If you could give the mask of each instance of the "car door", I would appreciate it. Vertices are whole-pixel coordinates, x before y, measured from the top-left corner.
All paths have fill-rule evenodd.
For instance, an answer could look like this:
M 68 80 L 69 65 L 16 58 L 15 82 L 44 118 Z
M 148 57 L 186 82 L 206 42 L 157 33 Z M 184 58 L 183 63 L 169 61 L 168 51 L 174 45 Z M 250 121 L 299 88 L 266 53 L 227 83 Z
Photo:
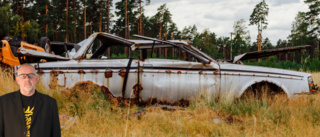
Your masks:
M 139 62 L 140 74 L 139 73 L 140 84 L 142 88 L 139 94 L 141 98 L 140 102 L 147 101 L 154 101 L 169 103 L 182 103 L 185 101 L 190 99 L 191 97 L 203 92 L 208 93 L 216 93 L 219 89 L 219 84 L 220 78 L 217 67 L 217 65 L 211 64 L 204 64 L 200 62 L 193 62 L 177 60 L 155 59 L 147 59 Z

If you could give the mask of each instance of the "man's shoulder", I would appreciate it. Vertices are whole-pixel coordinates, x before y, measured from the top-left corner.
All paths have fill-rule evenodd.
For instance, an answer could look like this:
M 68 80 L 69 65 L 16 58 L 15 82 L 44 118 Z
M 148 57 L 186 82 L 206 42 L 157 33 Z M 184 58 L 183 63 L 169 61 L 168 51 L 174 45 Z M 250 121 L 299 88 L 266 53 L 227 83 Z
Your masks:
M 1 99 L 11 98 L 17 95 L 19 91 L 20 90 L 12 92 L 2 95 L 0 98 Z
M 0 103 L 3 104 L 7 104 L 7 103 L 12 101 L 16 99 L 16 95 L 17 97 L 18 95 L 19 90 L 17 91 L 11 92 L 3 95 L 1 96 L 0 97 Z

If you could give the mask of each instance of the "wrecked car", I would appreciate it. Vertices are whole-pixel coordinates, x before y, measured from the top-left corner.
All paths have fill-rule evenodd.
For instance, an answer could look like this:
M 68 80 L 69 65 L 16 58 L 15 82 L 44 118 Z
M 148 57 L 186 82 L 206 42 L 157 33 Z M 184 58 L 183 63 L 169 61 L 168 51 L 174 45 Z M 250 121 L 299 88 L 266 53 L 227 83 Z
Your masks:
M 33 63 L 42 82 L 49 88 L 53 88 L 57 86 L 65 88 L 70 88 L 80 83 L 90 82 L 101 86 L 105 94 L 111 102 L 118 102 L 129 100 L 133 103 L 140 104 L 144 104 L 147 102 L 159 102 L 169 104 L 188 104 L 191 98 L 202 92 L 205 92 L 214 95 L 220 95 L 232 91 L 235 97 L 239 97 L 243 94 L 250 88 L 258 88 L 261 84 L 269 85 L 274 91 L 285 93 L 289 98 L 297 95 L 314 92 L 316 88 L 312 79 L 311 74 L 300 72 L 281 69 L 235 64 L 231 62 L 217 60 L 209 56 L 186 42 L 177 40 L 165 41 L 137 35 L 134 36 L 144 40 L 129 40 L 106 33 L 94 33 L 89 38 L 82 42 L 79 48 L 72 57 L 64 57 L 41 52 L 33 51 L 26 49 L 18 49 L 19 56 L 27 56 L 31 58 L 39 58 L 48 60 L 48 62 L 42 63 Z M 189 55 L 188 60 L 166 59 L 160 59 L 150 58 L 150 52 L 153 53 L 156 48 L 173 48 L 178 49 Z M 140 58 L 104 58 L 105 53 L 108 48 L 114 46 L 127 47 L 132 51 L 140 51 Z M 253 52 L 249 54 L 242 55 L 233 61 L 238 62 L 243 58 L 246 58 L 259 53 Z M 299 47 L 294 50 L 305 48 L 306 47 Z M 19 66 L 15 66 L 16 71 Z

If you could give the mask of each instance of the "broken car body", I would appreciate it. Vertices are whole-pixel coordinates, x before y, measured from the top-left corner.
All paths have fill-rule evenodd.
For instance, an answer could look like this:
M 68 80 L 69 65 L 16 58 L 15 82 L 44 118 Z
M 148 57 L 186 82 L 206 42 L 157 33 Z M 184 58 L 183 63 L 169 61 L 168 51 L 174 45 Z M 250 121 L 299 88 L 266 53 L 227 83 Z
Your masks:
M 76 83 L 87 82 L 91 82 L 103 87 L 105 93 L 111 102 L 113 100 L 117 101 L 127 99 L 136 103 L 155 102 L 162 102 L 170 104 L 188 103 L 191 98 L 202 92 L 218 95 L 232 91 L 235 97 L 239 97 L 249 88 L 254 85 L 261 83 L 271 84 L 282 90 L 290 97 L 304 93 L 311 93 L 315 88 L 310 74 L 301 72 L 287 70 L 253 66 L 234 64 L 228 62 L 216 60 L 197 49 L 182 41 L 163 41 L 141 36 L 135 36 L 147 40 L 129 40 L 106 33 L 95 33 L 82 43 L 80 49 L 70 58 L 44 53 L 33 52 L 22 48 L 18 53 L 22 56 L 28 56 L 42 58 L 50 61 L 43 63 L 33 63 L 39 75 L 42 82 L 49 87 L 60 86 L 66 88 L 72 88 Z M 192 56 L 191 61 L 164 59 L 155 59 L 147 57 L 147 50 L 152 51 L 157 48 L 171 48 L 174 47 L 180 49 Z M 137 59 L 129 58 L 116 59 L 100 58 L 109 46 L 118 46 L 129 47 L 132 51 L 141 50 L 142 57 Z M 92 53 L 94 46 L 98 48 Z

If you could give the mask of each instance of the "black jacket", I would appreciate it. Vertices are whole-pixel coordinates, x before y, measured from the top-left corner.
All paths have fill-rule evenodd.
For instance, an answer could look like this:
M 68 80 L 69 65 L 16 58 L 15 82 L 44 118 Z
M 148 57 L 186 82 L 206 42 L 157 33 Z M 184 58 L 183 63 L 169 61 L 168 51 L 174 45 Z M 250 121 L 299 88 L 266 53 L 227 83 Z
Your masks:
M 47 95 L 42 94 L 36 91 L 34 111 L 33 112 L 31 125 L 30 129 L 31 137 L 60 137 L 61 135 L 60 125 L 56 100 Z M 4 95 L 0 97 L 0 137 L 25 137 L 26 131 L 26 127 L 24 115 L 21 98 L 21 94 L 19 90 L 14 92 Z

